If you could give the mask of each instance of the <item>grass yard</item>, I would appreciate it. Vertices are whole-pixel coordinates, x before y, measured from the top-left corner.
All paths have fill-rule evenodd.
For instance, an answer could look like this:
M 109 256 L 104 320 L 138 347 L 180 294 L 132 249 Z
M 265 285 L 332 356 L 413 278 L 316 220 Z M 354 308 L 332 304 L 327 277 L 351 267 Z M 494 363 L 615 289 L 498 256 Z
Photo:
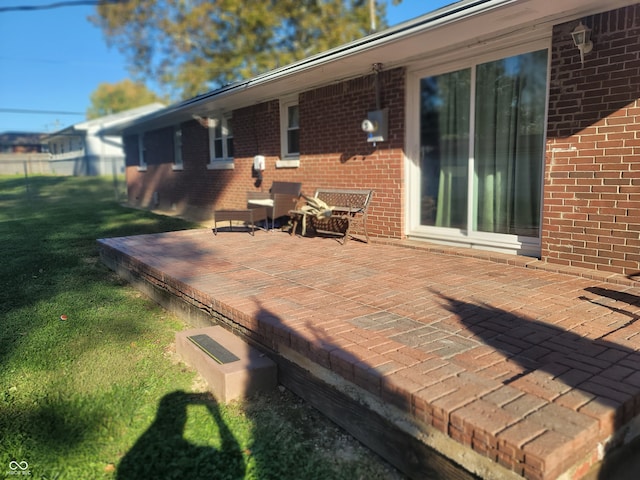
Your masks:
M 173 334 L 187 325 L 128 286 L 99 262 L 95 239 L 192 228 L 196 226 L 182 220 L 123 207 L 118 202 L 114 182 L 110 179 L 57 177 L 0 177 L 0 422 L 0 478 L 69 479 L 301 479 L 397 479 L 401 476 L 306 404 L 284 389 L 244 402 L 218 404 L 204 389 L 197 375 L 174 357 Z

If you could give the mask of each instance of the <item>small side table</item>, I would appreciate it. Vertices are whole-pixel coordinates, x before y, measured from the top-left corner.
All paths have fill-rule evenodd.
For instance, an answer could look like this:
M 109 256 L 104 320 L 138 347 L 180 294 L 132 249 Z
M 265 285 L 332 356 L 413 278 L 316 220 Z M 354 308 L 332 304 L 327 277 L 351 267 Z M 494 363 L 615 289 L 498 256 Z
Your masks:
M 262 207 L 255 207 L 257 208 L 241 209 L 228 209 L 214 210 L 214 216 L 213 220 L 214 222 L 213 231 L 214 235 L 217 235 L 217 222 L 222 221 L 229 221 L 230 228 L 232 231 L 232 221 L 243 221 L 251 226 L 251 234 L 255 236 L 255 221 L 266 219 L 266 208 Z

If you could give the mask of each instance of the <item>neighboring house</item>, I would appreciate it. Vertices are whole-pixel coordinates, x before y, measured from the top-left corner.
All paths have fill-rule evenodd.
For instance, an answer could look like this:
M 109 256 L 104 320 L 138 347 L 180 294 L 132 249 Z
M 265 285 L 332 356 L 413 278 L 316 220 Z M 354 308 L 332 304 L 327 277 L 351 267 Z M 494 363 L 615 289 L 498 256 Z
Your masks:
M 44 141 L 45 134 L 41 133 L 8 131 L 0 134 L 0 175 L 49 174 L 49 156 L 47 152 L 47 147 Z
M 50 165 L 52 173 L 66 175 L 111 175 L 124 173 L 124 154 L 121 135 L 104 134 L 103 130 L 116 127 L 121 124 L 163 109 L 164 105 L 159 102 L 79 123 L 50 134 L 45 139 L 51 156 Z
M 267 160 L 261 188 L 268 189 L 273 180 L 300 181 L 308 195 L 318 187 L 375 189 L 370 209 L 370 234 L 380 237 L 405 238 L 539 257 L 546 262 L 630 275 L 640 272 L 640 4 L 623 0 L 466 0 L 343 46 L 189 100 L 122 125 L 126 155 L 129 200 L 131 204 L 207 212 L 216 207 L 244 207 L 247 190 L 256 189 L 252 175 L 253 156 L 262 155 Z M 387 124 L 385 132 L 363 133 L 365 119 Z M 581 34 L 582 25 L 589 29 L 592 38 L 577 49 L 572 33 Z
M 24 132 L 8 132 L 0 133 L 0 153 L 40 153 L 46 151 L 46 146 L 43 140 L 44 134 L 42 133 Z

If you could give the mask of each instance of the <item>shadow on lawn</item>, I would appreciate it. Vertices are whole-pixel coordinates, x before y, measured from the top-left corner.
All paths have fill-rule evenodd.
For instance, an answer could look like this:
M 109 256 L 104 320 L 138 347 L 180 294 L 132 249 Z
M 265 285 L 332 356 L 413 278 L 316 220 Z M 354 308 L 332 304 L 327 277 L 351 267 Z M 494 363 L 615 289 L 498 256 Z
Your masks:
M 114 201 L 108 183 L 99 178 L 81 179 L 66 177 L 30 177 L 25 185 L 25 179 L 0 179 L 0 251 L 5 254 L 0 267 L 0 388 L 0 456 L 7 451 L 13 456 L 26 448 L 45 457 L 92 441 L 109 421 L 110 413 L 101 400 L 92 402 L 82 388 L 75 390 L 75 378 L 82 379 L 82 368 L 75 370 L 78 364 L 95 369 L 90 352 L 116 346 L 131 351 L 142 337 L 157 339 L 156 326 L 139 321 L 149 311 L 158 307 L 144 299 L 136 300 L 127 289 L 120 288 L 127 283 L 99 263 L 96 237 L 163 232 L 187 228 L 190 224 L 185 221 L 122 207 Z M 96 386 L 109 378 L 109 363 L 92 371 Z M 33 373 L 39 387 L 34 391 L 23 387 L 27 381 L 22 372 Z
M 101 305 L 113 305 L 119 302 L 111 286 L 124 284 L 99 263 L 96 239 L 100 237 L 153 233 L 188 228 L 191 224 L 181 220 L 125 208 L 116 203 L 110 193 L 110 185 L 103 179 L 93 177 L 80 179 L 67 177 L 30 177 L 20 178 L 0 179 L 0 188 L 4 193 L 0 195 L 0 251 L 6 253 L 0 266 L 0 364 L 39 330 L 48 328 L 53 330 L 60 314 L 69 315 L 67 330 L 97 328 L 108 334 L 113 330 L 114 335 L 126 342 L 135 339 L 138 332 L 132 330 L 127 337 L 121 328 L 114 329 L 108 321 L 98 326 L 79 322 L 81 318 L 94 316 Z M 44 341 L 41 350 L 48 350 L 56 347 Z
M 137 480 L 183 478 L 192 480 L 227 479 L 239 479 L 245 476 L 245 463 L 238 443 L 221 416 L 218 404 L 210 393 L 187 393 L 183 391 L 175 391 L 164 396 L 160 401 L 155 420 L 122 459 L 117 470 L 117 480 Z M 220 448 L 195 445 L 184 438 L 185 428 L 187 420 L 187 408 L 191 405 L 200 405 L 206 408 L 217 428 L 220 439 Z

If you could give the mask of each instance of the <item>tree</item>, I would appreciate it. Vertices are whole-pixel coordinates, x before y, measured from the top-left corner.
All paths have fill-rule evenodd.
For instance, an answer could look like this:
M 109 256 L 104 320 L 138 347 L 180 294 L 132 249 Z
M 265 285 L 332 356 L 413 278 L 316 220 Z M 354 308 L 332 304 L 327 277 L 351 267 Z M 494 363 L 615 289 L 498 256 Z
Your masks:
M 97 5 L 97 14 L 89 19 L 101 27 L 108 43 L 116 46 L 127 56 L 132 73 L 141 78 L 151 79 L 171 91 L 172 96 L 187 98 L 239 80 L 249 78 L 361 37 L 369 33 L 371 0 L 255 0 L 248 2 L 241 0 L 130 0 L 126 2 Z M 379 1 L 376 10 L 378 18 L 385 18 L 385 4 Z
M 136 83 L 128 79 L 116 83 L 101 83 L 91 95 L 91 104 L 87 111 L 87 119 L 96 118 L 156 102 L 163 102 L 156 94 L 148 89 L 144 84 Z

